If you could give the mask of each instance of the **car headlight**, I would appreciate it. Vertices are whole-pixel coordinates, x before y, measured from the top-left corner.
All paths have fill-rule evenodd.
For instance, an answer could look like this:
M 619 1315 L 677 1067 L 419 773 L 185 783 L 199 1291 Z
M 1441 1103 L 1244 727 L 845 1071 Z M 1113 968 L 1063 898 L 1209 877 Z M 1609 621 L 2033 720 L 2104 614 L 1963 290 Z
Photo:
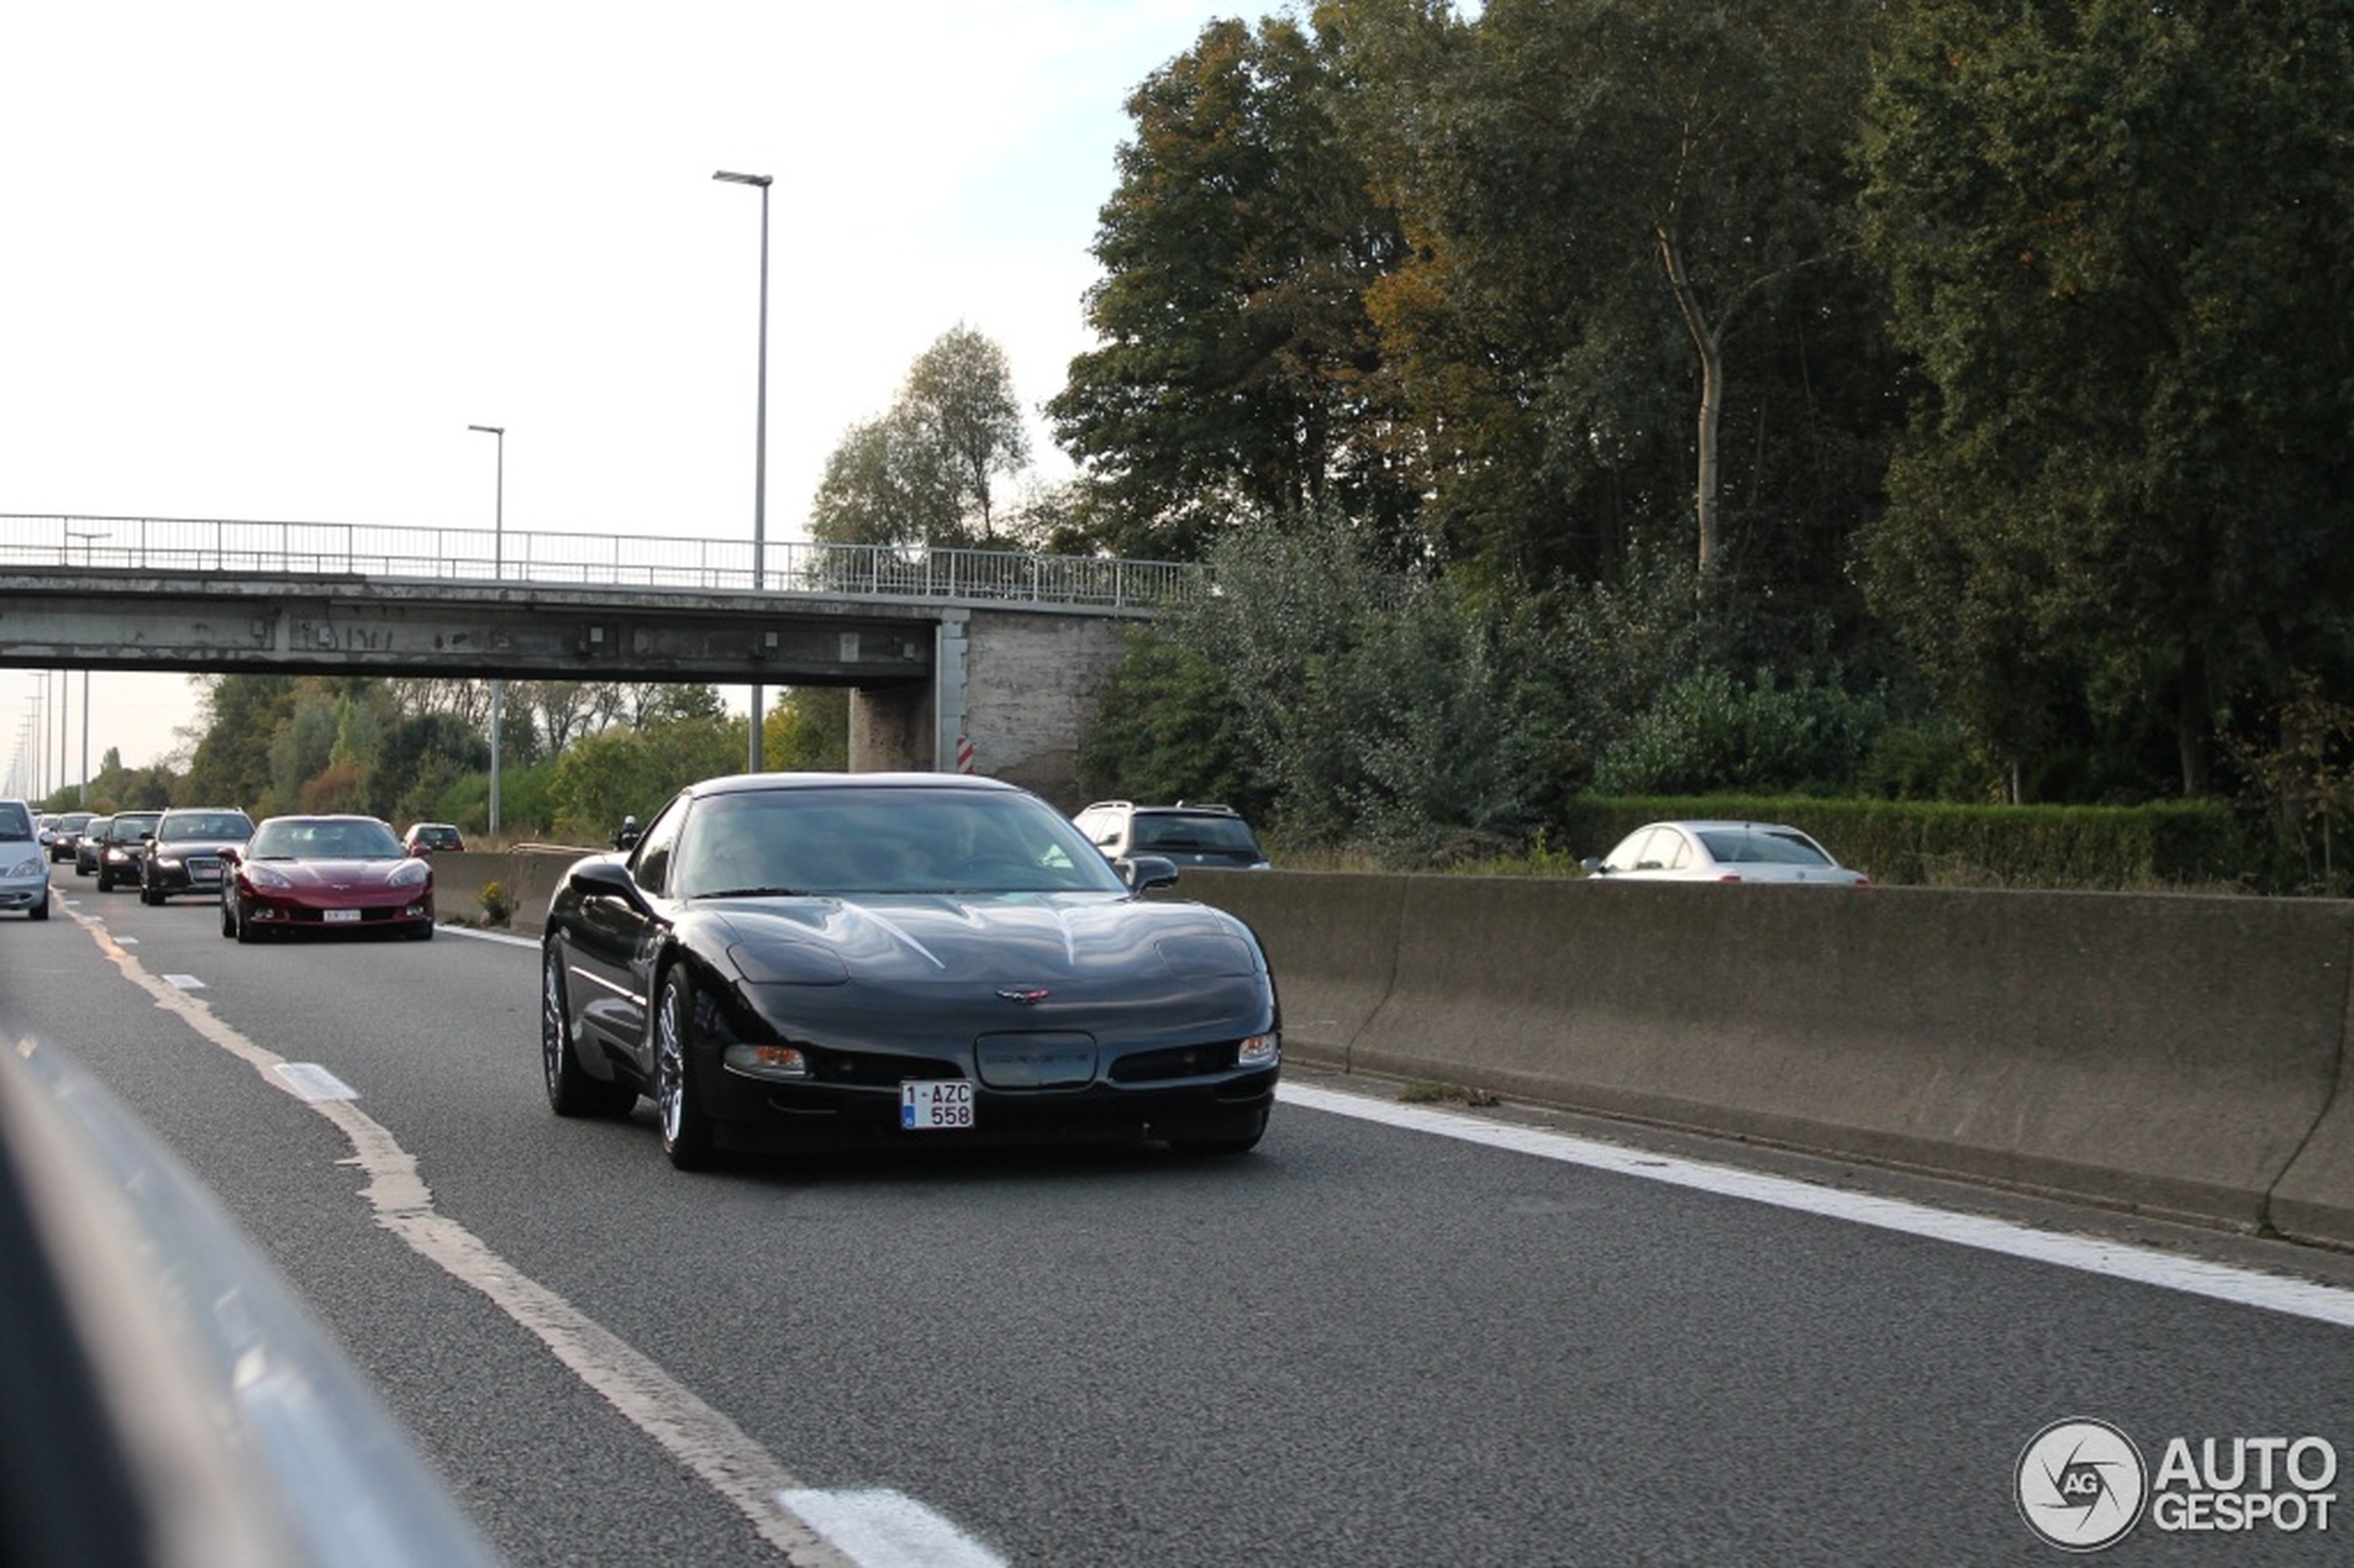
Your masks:
M 781 942 L 732 943 L 728 949 L 728 956 L 745 981 L 755 984 L 840 985 L 848 981 L 848 972 L 839 955 L 816 946 Z
M 255 887 L 277 890 L 291 888 L 294 884 L 292 879 L 273 867 L 249 863 L 245 868 L 246 879 Z
M 8 869 L 6 874 L 11 877 L 27 877 L 44 874 L 42 856 L 35 854 L 27 857 Z
M 1280 1060 L 1280 1031 L 1270 1031 L 1246 1037 L 1239 1043 L 1236 1064 L 1238 1068 L 1248 1068 L 1272 1065 Z
M 155 865 L 160 869 L 179 871 L 183 864 L 182 857 L 175 855 L 157 855 Z
M 778 1043 L 736 1043 L 727 1046 L 721 1058 L 727 1069 L 755 1078 L 789 1081 L 806 1081 L 815 1075 L 805 1052 L 792 1045 Z
M 399 866 L 387 878 L 388 885 L 395 887 L 416 886 L 428 883 L 431 878 L 431 870 L 423 860 L 411 859 Z
M 1159 937 L 1155 945 L 1159 955 L 1171 973 L 1184 979 L 1209 979 L 1254 974 L 1259 968 L 1250 949 L 1240 940 L 1221 932 L 1192 931 Z

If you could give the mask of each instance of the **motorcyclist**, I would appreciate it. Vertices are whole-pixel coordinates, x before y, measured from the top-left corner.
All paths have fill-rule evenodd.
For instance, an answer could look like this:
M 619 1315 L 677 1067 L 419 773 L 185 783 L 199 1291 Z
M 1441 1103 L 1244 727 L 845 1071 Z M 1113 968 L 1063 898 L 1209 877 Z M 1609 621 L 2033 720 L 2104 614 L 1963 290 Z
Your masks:
M 622 824 L 612 836 L 610 842 L 611 848 L 616 851 L 625 851 L 633 847 L 639 838 L 641 829 L 634 815 L 626 815 Z

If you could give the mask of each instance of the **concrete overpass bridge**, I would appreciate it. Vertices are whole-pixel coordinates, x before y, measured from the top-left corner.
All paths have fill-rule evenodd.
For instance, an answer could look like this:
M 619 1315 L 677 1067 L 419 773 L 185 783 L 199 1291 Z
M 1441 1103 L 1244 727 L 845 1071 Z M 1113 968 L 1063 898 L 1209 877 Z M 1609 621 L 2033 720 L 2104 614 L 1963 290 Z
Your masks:
M 1074 803 L 1078 741 L 1120 655 L 1125 626 L 1208 590 L 1206 570 L 1184 564 L 1001 551 L 768 543 L 756 570 L 752 541 L 339 525 L 0 513 L 0 667 L 230 673 L 311 673 L 454 678 L 624 680 L 850 687 L 853 768 L 956 769 L 967 746 L 971 766 Z

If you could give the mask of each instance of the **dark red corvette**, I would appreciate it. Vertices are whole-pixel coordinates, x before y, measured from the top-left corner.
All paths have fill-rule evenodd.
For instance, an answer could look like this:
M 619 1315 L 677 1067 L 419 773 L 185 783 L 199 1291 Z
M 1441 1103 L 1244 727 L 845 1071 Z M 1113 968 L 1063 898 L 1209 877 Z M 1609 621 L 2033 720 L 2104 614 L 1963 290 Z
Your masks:
M 432 938 L 435 922 L 432 871 L 426 861 L 410 855 L 390 826 L 378 818 L 356 816 L 293 816 L 266 818 L 241 848 L 225 852 L 221 910 L 221 934 L 247 943 L 271 933 L 361 931 L 396 933 L 421 941 Z

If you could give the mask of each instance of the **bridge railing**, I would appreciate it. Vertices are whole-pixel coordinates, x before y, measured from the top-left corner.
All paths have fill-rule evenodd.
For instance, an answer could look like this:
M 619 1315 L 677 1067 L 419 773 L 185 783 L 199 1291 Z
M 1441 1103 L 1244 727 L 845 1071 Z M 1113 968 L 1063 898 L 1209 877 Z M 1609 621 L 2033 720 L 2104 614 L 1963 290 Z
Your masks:
M 753 591 L 755 550 L 750 539 L 688 538 L 337 524 L 0 513 L 0 565 L 133 571 L 318 575 L 464 582 Z M 901 596 L 1116 608 L 1164 607 L 1192 601 L 1209 589 L 1208 569 L 1190 563 L 966 549 L 913 549 L 786 540 L 767 542 L 761 558 L 760 587 L 766 592 Z

